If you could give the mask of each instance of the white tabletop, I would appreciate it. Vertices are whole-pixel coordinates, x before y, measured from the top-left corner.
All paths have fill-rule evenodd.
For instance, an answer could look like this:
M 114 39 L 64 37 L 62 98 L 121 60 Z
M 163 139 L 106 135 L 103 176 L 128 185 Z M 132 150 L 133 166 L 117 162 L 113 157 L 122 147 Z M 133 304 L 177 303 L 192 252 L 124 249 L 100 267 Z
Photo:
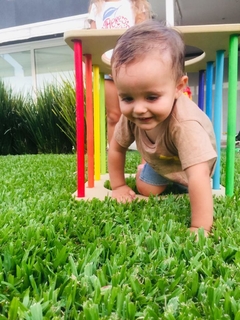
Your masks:
M 206 69 L 206 63 L 209 61 L 215 61 L 216 57 L 216 50 L 224 50 L 227 57 L 229 50 L 229 41 L 230 35 L 235 34 L 240 35 L 240 24 L 220 24 L 218 25 L 207 25 L 185 26 L 176 26 L 175 28 L 181 32 L 183 36 L 185 44 L 189 46 L 196 47 L 204 52 L 202 55 L 185 63 L 186 67 L 186 72 L 196 72 L 200 70 Z M 74 47 L 74 40 L 81 40 L 82 46 L 83 54 L 92 54 L 92 63 L 99 66 L 101 72 L 110 73 L 111 71 L 108 58 L 104 62 L 102 57 L 106 51 L 114 48 L 117 40 L 125 31 L 125 29 L 98 30 L 94 29 L 84 29 L 80 30 L 72 30 L 64 33 L 64 39 L 69 46 L 73 49 Z

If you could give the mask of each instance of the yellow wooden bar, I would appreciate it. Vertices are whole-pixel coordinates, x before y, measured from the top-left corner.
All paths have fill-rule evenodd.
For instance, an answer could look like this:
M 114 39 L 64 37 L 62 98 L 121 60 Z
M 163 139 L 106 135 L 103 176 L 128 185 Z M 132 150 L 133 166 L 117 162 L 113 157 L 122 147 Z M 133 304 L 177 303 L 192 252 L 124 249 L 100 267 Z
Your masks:
M 94 77 L 93 83 L 93 87 L 94 107 L 94 161 L 95 167 L 94 165 L 95 180 L 100 180 L 100 97 L 99 92 L 100 94 L 99 75 L 99 67 L 95 65 L 93 67 L 93 79 Z

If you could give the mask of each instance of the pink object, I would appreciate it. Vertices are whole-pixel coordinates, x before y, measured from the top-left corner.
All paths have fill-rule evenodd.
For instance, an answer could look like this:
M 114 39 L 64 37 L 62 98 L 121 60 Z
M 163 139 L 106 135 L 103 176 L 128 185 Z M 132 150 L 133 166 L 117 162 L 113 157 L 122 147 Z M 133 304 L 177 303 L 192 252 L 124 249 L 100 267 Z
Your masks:
M 191 99 L 192 99 L 192 95 L 191 90 L 189 86 L 188 86 L 184 88 L 183 93 L 189 97 Z

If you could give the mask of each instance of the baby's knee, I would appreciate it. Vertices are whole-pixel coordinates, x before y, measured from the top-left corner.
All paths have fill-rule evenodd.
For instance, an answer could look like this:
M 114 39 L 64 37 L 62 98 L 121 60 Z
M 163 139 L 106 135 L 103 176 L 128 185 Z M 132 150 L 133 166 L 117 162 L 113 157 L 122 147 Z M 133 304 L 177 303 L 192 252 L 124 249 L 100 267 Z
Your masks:
M 110 124 L 114 125 L 119 121 L 121 114 L 120 114 L 116 112 L 111 112 L 107 114 L 107 120 L 108 124 L 112 125 Z
M 162 193 L 166 188 L 166 185 L 158 186 L 152 185 L 145 182 L 141 180 L 140 181 L 139 174 L 137 174 L 136 179 L 136 186 L 139 193 L 144 196 L 148 197 L 152 195 L 158 195 Z
M 148 197 L 152 195 L 154 196 L 159 195 L 166 189 L 166 186 L 154 186 L 150 185 L 144 186 L 138 185 L 137 188 L 138 192 L 142 195 Z

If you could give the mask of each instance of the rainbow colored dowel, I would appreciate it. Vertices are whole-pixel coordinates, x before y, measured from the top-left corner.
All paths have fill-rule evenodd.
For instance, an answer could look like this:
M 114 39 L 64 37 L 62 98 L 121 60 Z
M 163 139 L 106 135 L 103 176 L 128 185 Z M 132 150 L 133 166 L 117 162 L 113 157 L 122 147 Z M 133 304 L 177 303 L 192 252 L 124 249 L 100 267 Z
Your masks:
M 86 198 L 85 188 L 96 189 L 95 183 L 106 173 L 106 138 L 103 73 L 110 73 L 110 67 L 102 57 L 106 51 L 113 48 L 118 38 L 125 30 L 119 29 L 115 30 L 75 30 L 65 32 L 64 37 L 66 42 L 74 51 L 76 86 L 76 120 L 77 142 L 77 188 L 76 197 L 80 199 Z M 200 106 L 213 121 L 217 142 L 217 149 L 220 156 L 221 150 L 222 104 L 223 71 L 224 63 L 224 55 L 229 55 L 228 111 L 227 136 L 227 147 L 225 195 L 233 196 L 234 190 L 235 136 L 236 132 L 238 63 L 238 40 L 240 33 L 240 24 L 223 25 L 180 26 L 176 27 L 183 35 L 186 45 L 199 48 L 203 51 L 199 56 L 185 62 L 187 72 L 199 72 L 199 92 Z M 84 56 L 85 61 L 86 79 L 85 83 L 86 89 L 86 112 L 87 134 L 88 183 L 85 185 L 84 124 L 84 89 L 82 61 Z M 213 191 L 221 190 L 220 179 L 220 157 L 219 158 L 213 180 Z M 212 111 L 213 100 L 212 95 L 214 62 L 215 60 L 215 83 L 214 106 Z M 206 69 L 206 106 L 204 109 L 204 75 Z M 94 197 L 99 197 L 97 190 Z

